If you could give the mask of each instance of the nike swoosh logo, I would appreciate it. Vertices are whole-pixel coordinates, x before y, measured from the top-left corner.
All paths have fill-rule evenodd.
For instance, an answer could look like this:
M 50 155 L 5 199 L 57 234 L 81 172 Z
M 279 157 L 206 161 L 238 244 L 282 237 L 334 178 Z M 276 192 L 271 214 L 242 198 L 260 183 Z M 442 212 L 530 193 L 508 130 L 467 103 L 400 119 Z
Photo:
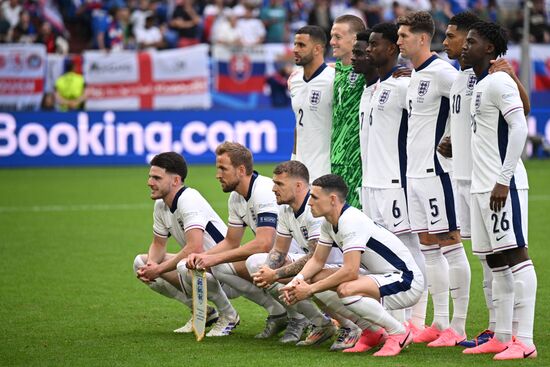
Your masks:
M 536 349 L 533 349 L 532 351 L 526 354 L 524 351 L 523 354 L 524 358 L 527 358 L 534 353 Z
M 450 288 L 450 291 L 454 291 L 460 289 L 460 287 L 456 287 L 458 288 Z
M 507 236 L 507 234 L 504 235 L 496 238 L 496 241 L 499 241 L 503 238 Z
M 394 223 L 394 227 L 396 227 L 404 221 L 404 219 L 396 223 Z
M 439 222 L 440 221 L 442 220 L 440 219 L 438 220 L 429 222 L 432 224 L 430 225 L 433 225 Z
M 401 349 L 404 348 L 405 345 L 407 340 L 408 340 L 409 337 L 411 332 L 409 331 L 407 335 L 403 340 L 402 342 L 399 342 L 399 345 Z

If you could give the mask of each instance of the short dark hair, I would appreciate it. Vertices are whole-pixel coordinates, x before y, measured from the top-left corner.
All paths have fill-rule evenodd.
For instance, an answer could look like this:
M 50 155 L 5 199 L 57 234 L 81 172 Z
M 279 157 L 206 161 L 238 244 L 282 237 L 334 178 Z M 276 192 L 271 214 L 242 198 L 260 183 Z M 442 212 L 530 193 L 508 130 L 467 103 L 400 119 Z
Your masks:
M 345 203 L 348 192 L 348 188 L 344 180 L 340 176 L 333 174 L 327 174 L 318 178 L 313 181 L 312 185 L 321 187 L 325 192 L 330 193 L 335 192 L 341 200 L 341 201 Z
M 380 23 L 373 26 L 372 31 L 374 33 L 380 33 L 384 39 L 388 40 L 391 44 L 392 43 L 396 44 L 398 39 L 398 27 L 396 24 L 388 22 L 384 22 L 386 23 Z
M 372 32 L 372 30 L 370 29 L 366 29 L 366 30 L 358 32 L 356 35 L 356 40 L 359 41 L 369 42 L 370 35 Z
M 150 162 L 150 166 L 156 166 L 162 168 L 166 170 L 166 172 L 179 175 L 181 178 L 182 182 L 184 182 L 187 176 L 187 165 L 185 159 L 179 154 L 175 152 L 166 152 L 155 155 Z
M 334 24 L 340 23 L 344 23 L 348 24 L 349 27 L 351 32 L 356 34 L 362 31 L 366 30 L 366 26 L 363 20 L 360 18 L 356 16 L 349 14 L 345 14 L 338 17 L 334 20 Z
M 274 168 L 273 173 L 279 175 L 285 173 L 291 177 L 300 179 L 309 184 L 309 173 L 307 168 L 302 162 L 295 160 L 290 161 L 286 161 L 279 164 Z
M 309 35 L 312 40 L 316 43 L 320 44 L 324 47 L 326 47 L 327 43 L 327 36 L 325 32 L 321 27 L 313 25 L 307 25 L 297 30 L 296 34 L 305 34 Z
M 397 21 L 397 26 L 409 26 L 412 33 L 426 33 L 433 37 L 435 30 L 435 26 L 434 21 L 430 13 L 426 11 L 418 11 L 416 12 L 412 12 L 405 15 L 399 17 Z
M 480 18 L 475 14 L 471 12 L 467 11 L 466 12 L 462 12 L 455 15 L 449 21 L 448 25 L 455 25 L 459 31 L 465 32 L 469 31 L 472 25 L 480 21 Z
M 495 56 L 498 57 L 506 54 L 507 50 L 508 36 L 506 30 L 499 25 L 495 23 L 491 22 L 480 21 L 475 23 L 471 26 L 470 30 L 474 30 L 483 38 L 489 41 L 494 46 L 495 50 Z
M 225 154 L 229 156 L 232 166 L 236 168 L 241 165 L 245 165 L 246 174 L 250 176 L 253 172 L 253 159 L 250 150 L 243 145 L 239 143 L 226 141 L 218 146 L 215 153 L 218 156 Z

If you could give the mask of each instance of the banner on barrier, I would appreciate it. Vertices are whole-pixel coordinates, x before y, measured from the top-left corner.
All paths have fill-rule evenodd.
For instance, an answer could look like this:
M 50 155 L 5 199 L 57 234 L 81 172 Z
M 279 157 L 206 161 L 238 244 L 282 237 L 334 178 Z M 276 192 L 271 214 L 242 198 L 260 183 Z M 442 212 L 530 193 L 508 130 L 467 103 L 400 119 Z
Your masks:
M 38 44 L 26 45 L 28 44 L 9 44 L 0 46 L 0 110 L 37 110 L 40 106 L 44 89 L 44 81 L 46 66 L 46 49 L 44 45 Z
M 198 45 L 184 48 L 172 50 L 144 52 L 119 52 L 107 53 L 99 51 L 89 51 L 84 53 L 84 65 L 83 70 L 87 86 L 87 95 L 86 110 L 99 110 L 112 109 L 119 110 L 208 108 L 212 105 L 208 86 L 210 75 L 208 64 L 208 45 Z
M 192 111 L 183 113 L 174 111 L 107 112 L 31 113 L 0 113 L 0 167 L 41 166 L 146 164 L 157 152 L 174 151 L 183 154 L 189 163 L 215 163 L 215 148 L 224 141 L 237 141 L 247 146 L 254 155 L 254 160 L 258 162 L 284 161 L 290 158 L 293 142 L 294 116 L 290 109 L 273 109 L 261 111 L 232 112 L 228 118 L 227 111 L 207 112 Z

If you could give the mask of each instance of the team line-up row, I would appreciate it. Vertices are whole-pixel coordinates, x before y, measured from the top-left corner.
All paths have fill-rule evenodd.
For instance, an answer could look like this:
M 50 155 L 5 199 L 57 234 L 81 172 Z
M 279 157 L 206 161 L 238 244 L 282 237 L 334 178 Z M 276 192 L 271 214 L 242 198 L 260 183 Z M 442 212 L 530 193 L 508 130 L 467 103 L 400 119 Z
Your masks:
M 506 61 L 494 61 L 507 50 L 507 37 L 499 25 L 481 21 L 472 13 L 461 13 L 451 18 L 443 45 L 450 59 L 459 60 L 460 72 L 430 52 L 430 44 L 434 29 L 433 19 L 427 12 L 415 12 L 399 18 L 397 24 L 382 23 L 367 31 L 361 19 L 347 14 L 334 20 L 330 42 L 337 61 L 335 67 L 327 66 L 323 58 L 327 38 L 320 28 L 306 25 L 295 34 L 294 59 L 300 68 L 289 78 L 289 89 L 296 118 L 295 147 L 292 160 L 276 166 L 271 180 L 254 172 L 251 152 L 240 144 L 227 142 L 216 148 L 216 176 L 225 192 L 230 192 L 228 228 L 197 191 L 184 185 L 188 167 L 178 153 L 160 153 L 151 162 L 148 185 L 155 200 L 153 240 L 148 253 L 136 257 L 134 267 L 137 277 L 158 292 L 192 306 L 191 269 L 207 269 L 207 297 L 218 308 L 208 308 L 207 323 L 215 323 L 206 336 L 228 336 L 241 320 L 228 299 L 243 295 L 268 311 L 266 327 L 256 338 L 269 338 L 285 330 L 280 342 L 301 345 L 319 344 L 338 333 L 331 349 L 359 353 L 381 346 L 374 356 L 394 356 L 413 341 L 433 347 L 465 346 L 464 354 L 493 353 L 496 360 L 534 358 L 538 355 L 532 339 L 537 282 L 535 270 L 527 251 L 527 175 L 520 157 L 528 133 L 524 113 L 530 109 L 527 94 Z M 471 274 L 462 239 L 471 237 L 473 253 L 479 257 L 483 268 L 483 285 L 489 316 L 488 329 L 469 341 L 465 332 Z M 177 254 L 166 254 L 166 241 L 170 235 L 183 247 Z M 434 312 L 433 324 L 425 326 L 428 290 L 432 297 Z M 399 55 L 413 64 L 412 73 L 398 66 Z M 254 231 L 254 240 L 241 244 L 246 226 Z M 192 332 L 191 320 L 175 332 Z M 453 301 L 453 314 L 449 321 L 449 293 Z M 304 340 L 300 340 L 308 325 L 313 327 Z M 337 320 L 338 331 L 330 319 Z

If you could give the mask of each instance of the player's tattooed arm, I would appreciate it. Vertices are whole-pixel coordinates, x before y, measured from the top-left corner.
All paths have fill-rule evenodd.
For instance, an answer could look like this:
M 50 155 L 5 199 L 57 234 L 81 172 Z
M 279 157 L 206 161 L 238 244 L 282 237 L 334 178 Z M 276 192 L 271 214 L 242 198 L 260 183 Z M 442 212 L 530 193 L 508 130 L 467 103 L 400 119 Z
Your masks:
M 309 253 L 304 256 L 296 261 L 286 266 L 281 268 L 276 271 L 277 278 L 280 279 L 291 277 L 297 275 L 302 269 L 307 261 L 312 257 L 314 252 L 317 245 L 317 241 L 313 240 L 308 242 Z
M 280 267 L 284 264 L 286 257 L 286 253 L 279 252 L 278 250 L 274 249 L 272 249 L 268 255 L 268 257 L 266 263 L 267 266 L 272 269 L 276 269 Z
M 277 269 L 276 272 L 277 279 L 282 279 L 292 277 L 298 274 L 302 269 L 308 260 L 313 256 L 312 251 L 301 258 L 294 262 L 284 267 Z

